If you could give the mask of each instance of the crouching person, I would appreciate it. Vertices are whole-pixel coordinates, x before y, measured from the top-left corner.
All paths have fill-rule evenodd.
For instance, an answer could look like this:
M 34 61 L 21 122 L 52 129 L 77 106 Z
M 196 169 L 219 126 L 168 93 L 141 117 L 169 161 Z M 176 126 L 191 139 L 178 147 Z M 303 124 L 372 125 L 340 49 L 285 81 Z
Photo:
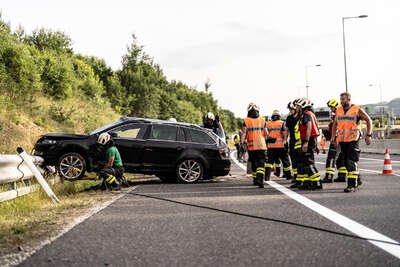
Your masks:
M 124 171 L 122 160 L 119 152 L 112 139 L 109 133 L 103 133 L 99 135 L 97 142 L 102 145 L 106 147 L 106 162 L 104 167 L 100 170 L 98 175 L 100 179 L 102 179 L 100 188 L 103 190 L 108 189 L 116 190 L 120 190 L 121 188 L 120 184 L 124 183 L 124 179 L 123 175 Z

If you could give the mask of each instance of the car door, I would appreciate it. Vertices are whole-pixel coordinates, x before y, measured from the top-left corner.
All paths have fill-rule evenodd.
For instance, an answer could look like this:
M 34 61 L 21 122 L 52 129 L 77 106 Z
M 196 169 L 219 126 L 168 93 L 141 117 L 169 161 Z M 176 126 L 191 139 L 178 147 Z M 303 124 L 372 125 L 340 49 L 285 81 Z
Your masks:
M 125 169 L 132 172 L 136 171 L 142 168 L 143 166 L 142 160 L 143 150 L 145 143 L 146 142 L 144 138 L 149 125 L 142 123 L 129 123 L 118 127 L 111 130 L 110 132 L 115 135 L 113 139 L 120 153 Z
M 153 124 L 148 138 L 145 143 L 143 157 L 143 162 L 146 169 L 150 169 L 156 172 L 169 172 L 174 171 L 177 158 L 184 148 L 184 142 L 178 140 L 181 135 L 180 129 L 177 125 L 159 124 Z

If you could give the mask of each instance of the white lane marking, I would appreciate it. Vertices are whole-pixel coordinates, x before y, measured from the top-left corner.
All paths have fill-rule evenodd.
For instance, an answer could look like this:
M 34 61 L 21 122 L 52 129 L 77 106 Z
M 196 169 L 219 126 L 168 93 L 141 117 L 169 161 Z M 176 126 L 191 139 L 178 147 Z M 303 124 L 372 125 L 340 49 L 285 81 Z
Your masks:
M 355 234 L 363 238 L 370 239 L 367 241 L 382 249 L 396 257 L 400 259 L 400 243 L 367 227 L 338 213 L 315 202 L 285 187 L 273 181 L 266 181 L 272 187 L 296 201 L 331 221 L 346 229 Z M 234 158 L 232 159 L 235 163 L 244 170 L 246 170 L 245 166 L 241 164 Z M 385 243 L 372 240 L 382 240 L 380 241 L 395 243 L 393 244 Z
M 359 168 L 360 171 L 363 171 L 373 173 L 381 174 L 382 172 L 383 171 L 379 171 L 366 169 Z M 324 165 L 327 163 L 321 162 L 314 162 L 318 164 Z M 394 176 L 396 176 L 400 177 L 400 174 L 393 173 Z

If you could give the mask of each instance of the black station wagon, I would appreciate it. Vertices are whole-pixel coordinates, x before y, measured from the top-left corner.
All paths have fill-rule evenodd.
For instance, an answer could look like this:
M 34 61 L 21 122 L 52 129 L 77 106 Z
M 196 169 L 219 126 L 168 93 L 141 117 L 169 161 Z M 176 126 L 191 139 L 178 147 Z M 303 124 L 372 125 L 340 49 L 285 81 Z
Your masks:
M 68 180 L 76 180 L 82 178 L 86 172 L 98 171 L 104 161 L 104 148 L 96 142 L 99 135 L 104 132 L 110 133 L 121 155 L 126 172 L 148 174 L 153 174 L 165 181 L 172 181 L 177 180 L 184 183 L 192 183 L 202 179 L 211 179 L 216 176 L 226 176 L 230 170 L 229 150 L 225 142 L 210 130 L 196 125 L 159 120 L 139 118 L 123 117 L 120 120 L 95 130 L 87 135 L 63 134 L 45 134 L 37 142 L 34 149 L 34 155 L 44 157 L 44 165 L 55 166 L 61 178 Z

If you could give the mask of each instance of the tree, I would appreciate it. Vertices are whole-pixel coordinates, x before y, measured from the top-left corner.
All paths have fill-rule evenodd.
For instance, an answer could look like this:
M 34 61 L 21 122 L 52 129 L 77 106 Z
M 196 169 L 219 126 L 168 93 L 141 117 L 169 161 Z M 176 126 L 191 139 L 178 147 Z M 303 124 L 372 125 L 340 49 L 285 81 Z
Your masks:
M 60 31 L 54 31 L 42 28 L 37 30 L 33 31 L 32 35 L 25 36 L 24 41 L 30 45 L 31 45 L 42 51 L 48 49 L 53 50 L 59 53 L 64 52 L 69 53 L 73 53 L 72 46 L 72 42 L 69 36 L 64 33 Z

